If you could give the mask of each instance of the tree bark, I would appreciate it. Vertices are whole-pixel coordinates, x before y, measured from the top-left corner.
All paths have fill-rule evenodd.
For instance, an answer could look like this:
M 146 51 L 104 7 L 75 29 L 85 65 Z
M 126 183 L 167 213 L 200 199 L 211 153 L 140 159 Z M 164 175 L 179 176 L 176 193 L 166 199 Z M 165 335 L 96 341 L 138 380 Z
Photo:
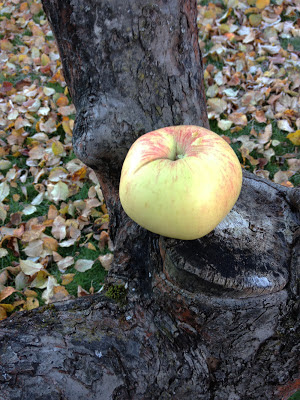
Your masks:
M 143 0 L 87 0 L 44 0 L 43 4 L 59 46 L 65 77 L 77 111 L 74 135 L 74 149 L 78 156 L 97 173 L 110 215 L 110 231 L 115 247 L 115 261 L 106 283 L 122 291 L 121 301 L 115 302 L 104 295 L 96 295 L 13 316 L 0 324 L 1 349 L 0 356 L 0 400 L 29 399 L 177 399 L 223 400 L 286 399 L 299 387 L 298 363 L 299 357 L 297 294 L 298 271 L 300 263 L 299 190 L 279 186 L 245 172 L 240 198 L 231 212 L 212 233 L 198 240 L 182 241 L 160 237 L 141 228 L 126 216 L 119 203 L 118 186 L 122 163 L 130 146 L 141 134 L 164 126 L 190 124 L 208 127 L 196 19 L 196 2 L 191 0 L 160 0 L 153 3 Z

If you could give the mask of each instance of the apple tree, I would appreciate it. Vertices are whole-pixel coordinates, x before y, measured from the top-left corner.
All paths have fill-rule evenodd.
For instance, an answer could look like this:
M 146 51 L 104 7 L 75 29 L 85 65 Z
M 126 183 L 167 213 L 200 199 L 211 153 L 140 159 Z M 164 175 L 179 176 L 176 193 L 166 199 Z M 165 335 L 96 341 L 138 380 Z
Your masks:
M 198 240 L 184 241 L 160 237 L 141 228 L 126 216 L 120 204 L 118 192 L 122 163 L 132 143 L 144 133 L 167 126 L 187 124 L 208 127 L 201 56 L 198 44 L 196 0 L 160 0 L 153 2 L 145 0 L 44 0 L 43 4 L 58 44 L 66 79 L 77 113 L 73 141 L 75 152 L 82 161 L 94 169 L 98 177 L 110 215 L 110 233 L 115 249 L 114 264 L 107 278 L 106 287 L 110 296 L 103 294 L 55 304 L 44 309 L 6 319 L 0 326 L 1 345 L 0 360 L 0 399 L 100 399 L 152 399 L 195 399 L 206 400 L 287 399 L 297 387 L 298 342 L 296 329 L 300 319 L 297 309 L 297 270 L 300 264 L 299 224 L 300 198 L 299 191 L 277 185 L 248 173 L 244 174 L 242 192 L 234 208 L 213 232 Z M 188 212 L 182 203 L 182 213 Z

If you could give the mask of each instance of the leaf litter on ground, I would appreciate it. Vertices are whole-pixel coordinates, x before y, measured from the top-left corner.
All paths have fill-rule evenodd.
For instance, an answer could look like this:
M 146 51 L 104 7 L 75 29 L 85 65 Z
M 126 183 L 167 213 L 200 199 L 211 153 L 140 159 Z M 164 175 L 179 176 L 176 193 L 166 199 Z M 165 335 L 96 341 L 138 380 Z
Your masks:
M 0 231 L 0 320 L 17 311 L 31 310 L 44 304 L 92 294 L 101 289 L 103 280 L 113 261 L 113 245 L 108 232 L 109 219 L 99 184 L 94 172 L 75 157 L 72 148 L 72 134 L 76 112 L 64 80 L 60 59 L 54 38 L 39 1 L 8 0 L 0 4 L 0 218 L 2 224 Z M 300 138 L 299 92 L 300 82 L 299 68 L 300 6 L 296 1 L 270 0 L 227 0 L 211 2 L 198 1 L 199 42 L 203 55 L 208 112 L 212 130 L 222 135 L 238 154 L 243 167 L 251 170 L 256 174 L 288 186 L 300 185 L 299 174 L 300 162 L 298 153 Z
M 72 134 L 76 112 L 63 77 L 60 59 L 54 38 L 39 1 L 25 1 L 9 0 L 0 4 L 0 144 L 0 217 L 2 224 L 0 228 L 0 319 L 4 319 L 13 312 L 32 309 L 44 304 L 90 294 L 100 290 L 105 276 L 113 260 L 113 248 L 108 231 L 108 216 L 100 187 L 94 172 L 75 157 L 72 147 Z M 103 267 L 100 261 L 105 256 Z
M 202 51 L 205 69 L 204 73 L 209 117 L 212 129 L 222 135 L 232 146 L 239 157 L 243 167 L 252 171 L 257 175 L 287 186 L 300 186 L 300 165 L 299 154 L 300 134 L 300 59 L 300 1 L 286 0 L 227 0 L 207 2 L 198 0 L 198 22 L 200 45 Z

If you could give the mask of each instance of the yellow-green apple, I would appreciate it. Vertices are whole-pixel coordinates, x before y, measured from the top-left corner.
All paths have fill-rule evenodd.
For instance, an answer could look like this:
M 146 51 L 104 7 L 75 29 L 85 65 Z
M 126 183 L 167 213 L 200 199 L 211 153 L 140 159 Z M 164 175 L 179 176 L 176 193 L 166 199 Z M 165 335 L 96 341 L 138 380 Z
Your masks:
M 122 168 L 119 191 L 121 204 L 129 217 L 143 227 L 155 233 L 165 236 L 179 239 L 190 240 L 202 237 L 214 229 L 233 207 L 240 193 L 242 182 L 242 173 L 239 161 L 233 150 L 227 142 L 212 131 L 197 126 L 185 125 L 162 128 L 148 133 L 140 137 L 131 147 L 127 155 Z

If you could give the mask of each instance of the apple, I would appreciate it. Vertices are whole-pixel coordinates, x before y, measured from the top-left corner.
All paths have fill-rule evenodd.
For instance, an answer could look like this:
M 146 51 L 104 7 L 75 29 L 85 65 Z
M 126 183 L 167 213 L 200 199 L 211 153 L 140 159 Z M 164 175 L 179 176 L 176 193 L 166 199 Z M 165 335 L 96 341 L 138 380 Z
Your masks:
M 211 232 L 231 210 L 239 196 L 242 183 L 242 173 L 241 166 L 237 157 L 228 143 L 214 132 L 201 127 L 189 125 L 182 125 L 163 128 L 144 134 L 132 145 L 127 155 L 122 168 L 119 191 L 121 203 L 127 215 L 137 223 L 152 232 L 165 236 L 178 239 L 189 240 L 197 239 Z

